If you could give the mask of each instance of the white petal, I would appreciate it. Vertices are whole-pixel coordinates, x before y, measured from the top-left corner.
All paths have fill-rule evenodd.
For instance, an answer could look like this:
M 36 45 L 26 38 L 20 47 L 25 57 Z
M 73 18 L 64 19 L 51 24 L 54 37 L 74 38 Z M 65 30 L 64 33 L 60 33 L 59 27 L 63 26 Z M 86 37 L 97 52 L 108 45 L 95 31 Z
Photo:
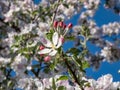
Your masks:
M 38 54 L 45 54 L 50 53 L 52 49 L 51 49 L 46 48 L 38 52 Z
M 48 54 L 51 56 L 54 56 L 57 52 L 57 50 L 54 50 Z
M 56 31 L 53 35 L 52 40 L 54 45 L 56 46 L 58 42 L 58 33 Z
M 59 48 L 62 44 L 62 40 L 60 38 L 56 47 L 57 48 Z
M 48 39 L 43 37 L 42 35 L 40 38 L 41 43 L 45 46 L 48 47 L 52 47 L 52 43 L 51 43 L 49 39 L 48 41 Z

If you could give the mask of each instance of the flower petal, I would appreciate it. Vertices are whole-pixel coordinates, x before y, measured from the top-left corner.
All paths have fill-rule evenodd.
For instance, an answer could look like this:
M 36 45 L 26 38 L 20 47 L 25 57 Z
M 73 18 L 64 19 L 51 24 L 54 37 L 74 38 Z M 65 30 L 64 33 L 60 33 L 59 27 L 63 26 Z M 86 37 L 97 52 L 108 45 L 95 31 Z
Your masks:
M 48 47 L 52 47 L 52 43 L 51 43 L 49 39 L 48 41 L 48 39 L 43 37 L 42 35 L 40 38 L 41 43 L 45 46 Z
M 53 44 L 56 46 L 58 42 L 58 33 L 56 31 L 53 35 L 52 40 Z
M 45 54 L 50 53 L 52 49 L 51 49 L 46 48 L 38 52 L 38 54 Z
M 54 50 L 48 54 L 51 56 L 54 56 L 57 52 L 57 50 Z
M 56 48 L 58 48 L 62 45 L 62 41 L 60 37 L 57 45 Z

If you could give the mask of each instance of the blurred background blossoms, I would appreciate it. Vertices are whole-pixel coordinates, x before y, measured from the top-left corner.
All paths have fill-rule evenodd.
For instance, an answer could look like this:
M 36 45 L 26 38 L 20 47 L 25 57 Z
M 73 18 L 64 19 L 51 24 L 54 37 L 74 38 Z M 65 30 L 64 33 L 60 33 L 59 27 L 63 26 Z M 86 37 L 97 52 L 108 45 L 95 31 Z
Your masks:
M 101 0 L 37 0 L 40 2 L 35 3 L 36 0 L 0 0 L 0 90 L 120 90 L 120 82 L 114 82 L 111 74 L 107 74 L 100 77 L 96 80 L 87 77 L 85 69 L 90 67 L 90 66 L 97 70 L 103 61 L 111 62 L 120 61 L 120 22 L 111 22 L 102 26 L 98 26 L 96 22 L 93 17 L 101 4 L 107 9 L 110 9 L 114 13 L 118 15 L 120 14 L 120 0 L 105 0 L 104 6 Z M 101 49 L 93 54 L 89 49 L 86 43 L 91 43 Z M 73 23 L 68 21 L 75 15 L 80 15 L 78 19 L 78 23 L 74 26 Z M 70 49 L 64 50 L 64 45 L 70 41 L 72 41 L 74 45 Z M 112 41 L 108 39 L 114 39 Z

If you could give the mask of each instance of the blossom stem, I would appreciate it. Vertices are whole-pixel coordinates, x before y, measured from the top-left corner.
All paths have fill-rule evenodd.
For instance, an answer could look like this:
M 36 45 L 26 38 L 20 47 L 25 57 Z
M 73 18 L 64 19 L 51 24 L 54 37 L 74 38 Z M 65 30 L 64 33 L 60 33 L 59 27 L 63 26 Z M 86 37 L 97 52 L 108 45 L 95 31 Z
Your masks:
M 75 74 L 71 67 L 66 59 L 65 60 L 64 59 L 65 63 L 72 74 L 74 79 L 75 79 L 75 82 L 80 86 L 81 90 L 85 90 L 84 89 L 81 84 L 78 80 L 78 79 Z
M 52 24 L 51 24 L 52 26 L 55 19 L 57 12 L 60 1 L 61 0 L 58 0 L 57 4 L 55 8 L 55 9 L 52 20 Z

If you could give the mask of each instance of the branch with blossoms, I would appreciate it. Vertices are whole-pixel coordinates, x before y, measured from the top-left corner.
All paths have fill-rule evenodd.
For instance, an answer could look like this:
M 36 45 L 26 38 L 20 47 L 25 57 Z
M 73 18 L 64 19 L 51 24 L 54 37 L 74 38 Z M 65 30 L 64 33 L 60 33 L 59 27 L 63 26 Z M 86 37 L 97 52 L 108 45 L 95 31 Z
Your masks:
M 118 37 L 114 38 L 110 36 L 115 35 L 120 35 L 120 23 L 118 22 L 111 23 L 98 27 L 96 23 L 92 18 L 94 15 L 100 4 L 100 0 L 41 0 L 38 5 L 34 3 L 33 0 L 20 0 L 14 1 L 8 2 L 10 1 L 0 0 L 0 11 L 2 12 L 0 15 L 0 90 L 11 90 L 15 89 L 30 90 L 95 90 L 108 90 L 110 89 L 115 90 L 120 89 L 120 82 L 112 82 L 112 75 L 108 74 L 100 78 L 96 82 L 95 80 L 86 78 L 86 74 L 85 69 L 91 66 L 97 69 L 102 61 L 114 62 L 120 60 L 120 52 L 119 43 L 120 41 Z M 89 51 L 89 47 L 87 45 L 89 42 L 101 48 L 101 51 L 94 55 Z M 66 24 L 66 21 L 72 18 L 75 14 L 80 14 L 79 22 L 77 25 L 73 25 L 72 22 Z M 64 51 L 64 45 L 71 40 L 75 44 L 70 48 Z M 114 42 L 107 41 L 105 37 L 108 37 L 114 39 Z

